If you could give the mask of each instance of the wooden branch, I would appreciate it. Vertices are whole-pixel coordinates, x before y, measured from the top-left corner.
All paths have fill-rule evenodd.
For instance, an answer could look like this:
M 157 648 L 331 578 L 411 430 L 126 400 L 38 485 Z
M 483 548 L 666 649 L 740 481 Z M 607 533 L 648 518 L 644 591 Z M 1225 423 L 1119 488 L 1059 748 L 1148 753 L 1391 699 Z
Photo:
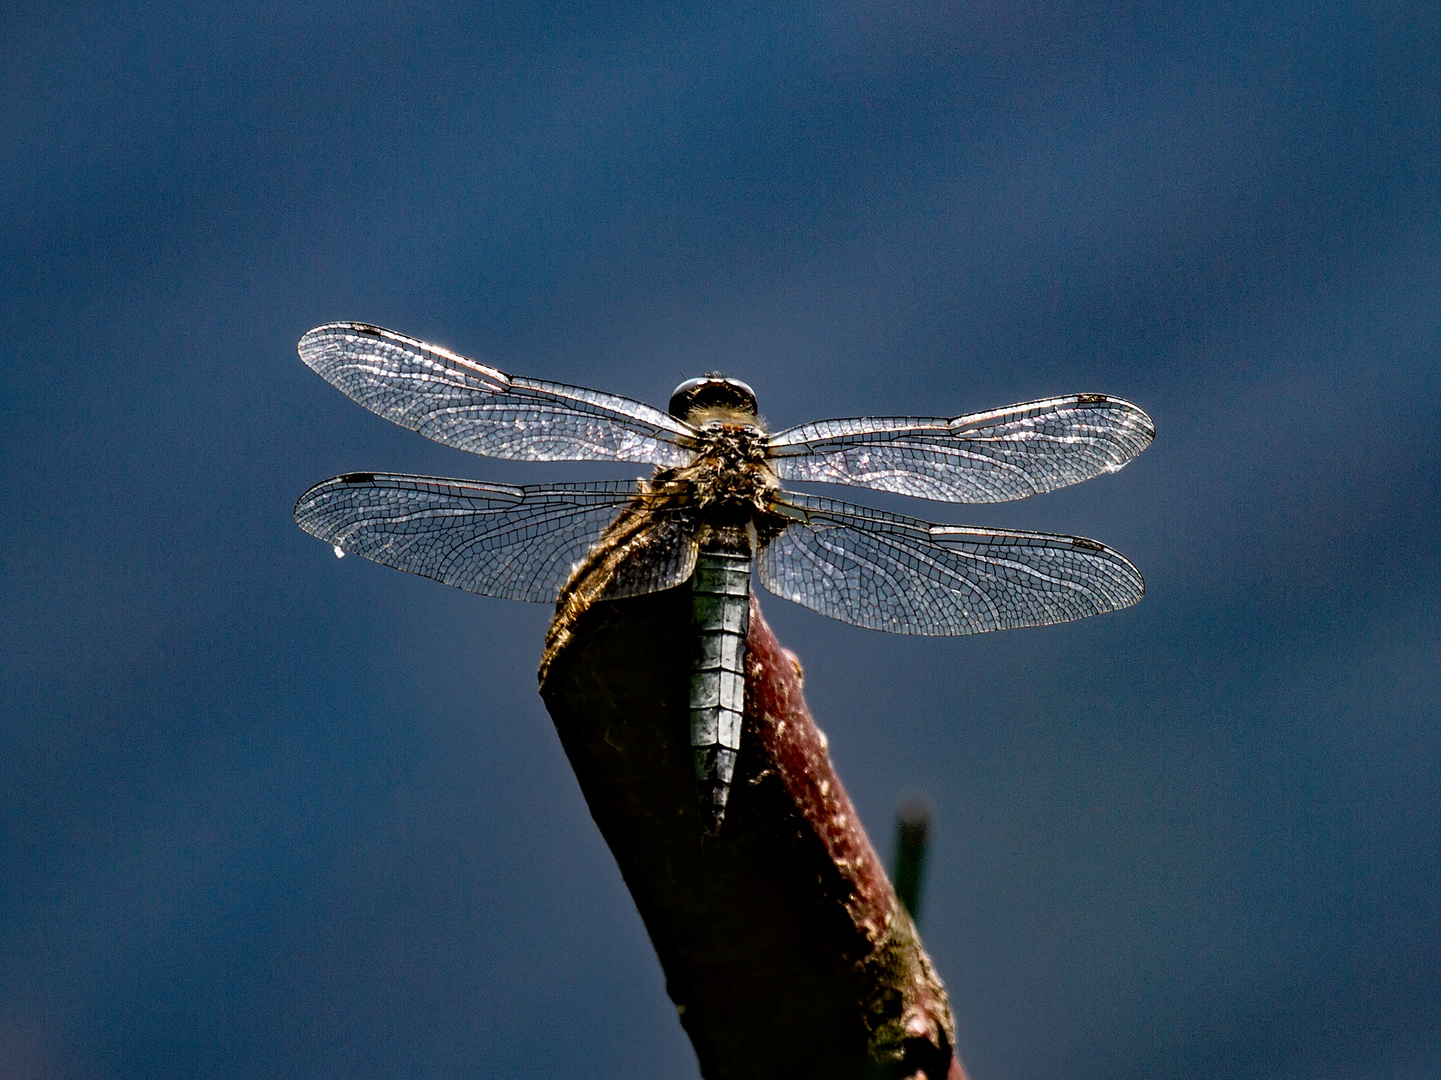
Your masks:
M 718 840 L 703 841 L 689 739 L 690 592 L 680 588 L 645 596 L 593 604 L 568 623 L 566 640 L 549 658 L 540 689 L 596 822 L 616 858 L 656 949 L 673 999 L 707 1080 L 781 1077 L 965 1079 L 954 1049 L 954 1027 L 946 994 L 828 758 L 825 739 L 805 707 L 799 662 L 773 636 L 753 598 L 748 644 L 745 728 L 729 808 Z

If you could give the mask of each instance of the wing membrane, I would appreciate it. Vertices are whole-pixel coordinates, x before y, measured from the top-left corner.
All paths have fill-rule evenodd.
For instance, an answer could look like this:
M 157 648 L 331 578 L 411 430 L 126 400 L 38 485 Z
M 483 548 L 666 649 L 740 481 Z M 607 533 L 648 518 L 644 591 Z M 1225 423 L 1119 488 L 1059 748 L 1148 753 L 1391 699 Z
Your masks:
M 444 444 L 488 456 L 529 461 L 608 460 L 681 467 L 693 457 L 682 445 L 694 430 L 659 409 L 626 398 L 572 386 L 516 377 L 423 342 L 368 324 L 340 322 L 319 326 L 302 336 L 297 350 L 305 363 L 354 400 L 383 417 Z
M 488 596 L 553 603 L 572 570 L 640 490 L 636 482 L 583 483 L 525 487 L 418 476 L 358 473 L 336 477 L 314 486 L 301 497 L 295 509 L 295 521 L 310 534 L 367 559 Z M 611 590 L 613 596 L 650 592 L 680 584 L 689 577 L 694 561 L 693 529 L 675 515 L 660 511 L 654 525 L 660 539 L 645 566 L 630 569 L 623 589 Z
M 757 559 L 760 579 L 769 591 L 837 620 L 872 629 L 919 635 L 961 635 L 1008 628 L 1054 624 L 1127 607 L 1139 600 L 1145 588 L 1141 575 L 1125 557 L 1097 542 L 1063 535 L 943 526 L 836 501 L 788 493 L 776 507 L 796 520 L 764 548 Z
M 979 503 L 1010 501 L 1053 490 L 1119 469 L 1148 446 L 1155 434 L 1154 424 L 1141 409 L 1121 399 L 1097 394 L 1080 394 L 1025 403 L 998 410 L 952 418 L 865 418 L 821 421 L 789 429 L 772 437 L 773 467 L 781 479 L 846 484 L 941 501 Z

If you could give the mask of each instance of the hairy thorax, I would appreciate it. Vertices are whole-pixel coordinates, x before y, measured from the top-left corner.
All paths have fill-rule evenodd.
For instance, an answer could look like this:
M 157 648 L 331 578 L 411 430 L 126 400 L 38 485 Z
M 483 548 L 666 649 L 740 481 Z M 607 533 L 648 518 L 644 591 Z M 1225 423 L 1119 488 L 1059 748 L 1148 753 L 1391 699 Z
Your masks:
M 733 549 L 734 539 L 725 539 L 738 530 L 746 535 L 748 549 L 770 537 L 771 502 L 780 485 L 766 458 L 768 439 L 753 418 L 711 417 L 700 423 L 695 448 L 696 458 L 685 467 L 657 470 L 650 483 L 651 494 L 661 506 L 674 500 L 684 503 L 702 524 L 696 538 L 703 548 L 719 543 Z
M 594 602 L 636 592 L 625 585 L 635 577 L 637 568 L 653 564 L 675 564 L 677 542 L 689 548 L 692 566 L 696 549 L 751 555 L 780 532 L 788 522 L 771 508 L 780 484 L 766 460 L 767 435 L 755 417 L 730 414 L 689 418 L 698 428 L 692 462 L 682 467 L 658 469 L 577 567 L 559 597 L 540 671 L 542 682 L 553 657 L 568 640 L 575 621 Z

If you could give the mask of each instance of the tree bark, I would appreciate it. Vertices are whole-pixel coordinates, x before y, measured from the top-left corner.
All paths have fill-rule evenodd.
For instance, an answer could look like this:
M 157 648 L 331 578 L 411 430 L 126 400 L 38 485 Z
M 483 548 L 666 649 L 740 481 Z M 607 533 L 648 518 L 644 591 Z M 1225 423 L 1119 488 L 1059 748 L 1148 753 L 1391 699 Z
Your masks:
M 718 839 L 703 840 L 689 739 L 690 591 L 684 587 L 645 596 L 594 603 L 577 616 L 543 672 L 541 691 L 595 820 L 619 865 L 663 965 L 669 991 L 707 1080 L 780 1077 L 965 1079 L 954 1047 L 954 1026 L 945 992 L 828 758 L 825 738 L 805 708 L 800 663 L 776 639 L 751 598 L 744 730 L 729 807 Z

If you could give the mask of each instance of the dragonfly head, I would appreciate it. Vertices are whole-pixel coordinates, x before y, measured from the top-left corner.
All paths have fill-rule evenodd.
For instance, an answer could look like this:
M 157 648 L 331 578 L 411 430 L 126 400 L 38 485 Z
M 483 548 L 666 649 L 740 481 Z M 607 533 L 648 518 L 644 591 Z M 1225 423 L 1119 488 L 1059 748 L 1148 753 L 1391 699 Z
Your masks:
M 669 405 L 669 413 L 678 419 L 689 420 L 693 414 L 715 410 L 736 413 L 751 417 L 758 416 L 758 401 L 751 387 L 742 381 L 723 377 L 718 373 L 710 373 L 703 377 L 690 379 L 680 384 L 672 394 Z

